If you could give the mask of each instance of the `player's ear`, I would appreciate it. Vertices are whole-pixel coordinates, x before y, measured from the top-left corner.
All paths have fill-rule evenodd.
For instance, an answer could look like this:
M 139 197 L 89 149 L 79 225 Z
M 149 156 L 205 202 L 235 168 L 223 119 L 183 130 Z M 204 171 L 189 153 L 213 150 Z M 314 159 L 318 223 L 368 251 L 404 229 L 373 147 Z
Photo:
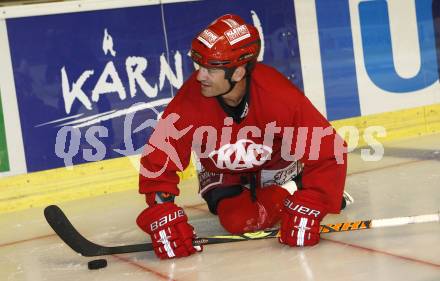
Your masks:
M 238 82 L 242 80 L 245 76 L 246 74 L 246 70 L 245 66 L 241 65 L 243 66 L 238 66 L 235 70 L 232 76 L 232 80 L 236 82 Z

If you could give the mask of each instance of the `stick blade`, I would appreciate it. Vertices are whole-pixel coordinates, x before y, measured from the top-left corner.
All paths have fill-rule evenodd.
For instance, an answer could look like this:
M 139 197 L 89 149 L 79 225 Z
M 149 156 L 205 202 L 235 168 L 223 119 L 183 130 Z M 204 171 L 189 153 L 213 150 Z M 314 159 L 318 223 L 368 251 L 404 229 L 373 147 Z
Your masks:
M 73 226 L 63 212 L 58 206 L 54 205 L 50 205 L 44 209 L 44 215 L 48 223 L 59 237 L 71 248 L 76 252 L 84 256 L 92 256 L 103 255 L 108 254 L 106 248 L 107 247 L 101 247 L 91 242 L 82 236 Z

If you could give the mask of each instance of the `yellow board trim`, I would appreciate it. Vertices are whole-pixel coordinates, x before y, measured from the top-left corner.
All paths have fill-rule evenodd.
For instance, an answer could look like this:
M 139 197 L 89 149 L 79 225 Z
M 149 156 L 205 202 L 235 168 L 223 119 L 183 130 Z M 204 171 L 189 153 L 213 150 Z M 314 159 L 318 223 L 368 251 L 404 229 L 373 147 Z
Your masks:
M 29 208 L 45 206 L 56 203 L 128 190 L 136 190 L 138 183 L 138 157 L 125 157 L 80 165 L 70 168 L 61 168 L 0 179 L 0 213 L 12 212 Z M 346 126 L 356 126 L 361 136 L 368 126 L 384 126 L 388 135 L 383 138 L 378 138 L 382 143 L 394 140 L 431 134 L 440 132 L 440 104 L 427 106 L 341 120 L 331 122 L 336 129 Z M 186 170 L 179 174 L 182 181 L 196 176 L 195 166 L 191 163 Z M 361 138 L 358 146 L 365 146 L 365 141 Z
M 400 139 L 421 136 L 440 132 L 440 104 L 432 105 L 390 112 L 371 115 L 339 120 L 331 122 L 335 129 L 338 129 L 344 126 L 355 126 L 359 131 L 361 137 L 359 142 L 359 146 L 365 146 L 366 144 L 362 137 L 365 129 L 372 126 L 383 126 L 386 130 L 387 136 L 382 138 L 377 138 L 382 142 L 387 142 Z

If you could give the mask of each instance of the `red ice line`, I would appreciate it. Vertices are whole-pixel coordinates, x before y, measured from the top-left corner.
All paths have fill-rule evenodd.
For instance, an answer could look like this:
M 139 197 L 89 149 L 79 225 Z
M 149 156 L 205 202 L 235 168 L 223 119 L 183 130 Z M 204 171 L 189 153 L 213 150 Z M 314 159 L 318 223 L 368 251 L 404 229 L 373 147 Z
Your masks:
M 425 261 L 409 257 L 398 255 L 384 251 L 370 248 L 348 243 L 335 240 L 333 240 L 326 238 L 322 238 L 320 239 L 324 240 L 341 245 L 346 246 L 352 247 L 357 249 L 375 253 L 378 253 L 397 258 L 412 262 L 419 263 L 425 265 L 432 266 L 438 268 L 440 268 L 440 264 L 433 263 L 428 261 Z
M 141 269 L 141 270 L 152 274 L 162 279 L 170 281 L 178 281 L 175 279 L 173 279 L 168 276 L 163 274 L 158 271 L 156 271 L 147 267 L 143 265 L 133 261 L 120 255 L 111 255 L 114 257 L 119 260 L 127 263 Z

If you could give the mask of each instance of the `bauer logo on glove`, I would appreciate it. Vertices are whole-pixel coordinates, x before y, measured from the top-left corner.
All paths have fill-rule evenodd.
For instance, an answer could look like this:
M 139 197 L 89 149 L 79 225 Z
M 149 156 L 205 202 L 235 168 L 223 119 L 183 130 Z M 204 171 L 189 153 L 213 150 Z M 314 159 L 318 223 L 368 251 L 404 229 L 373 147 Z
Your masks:
M 160 227 L 162 227 L 168 223 L 169 223 L 175 220 L 180 217 L 182 217 L 185 215 L 183 210 L 181 209 L 180 209 L 176 211 L 175 212 L 164 216 L 158 220 L 151 223 L 150 226 L 150 231 L 152 232 L 156 230 Z
M 286 198 L 284 203 L 285 207 L 295 212 L 310 216 L 315 216 L 317 219 L 321 212 L 317 210 L 311 209 L 302 205 L 296 204 L 287 198 Z

